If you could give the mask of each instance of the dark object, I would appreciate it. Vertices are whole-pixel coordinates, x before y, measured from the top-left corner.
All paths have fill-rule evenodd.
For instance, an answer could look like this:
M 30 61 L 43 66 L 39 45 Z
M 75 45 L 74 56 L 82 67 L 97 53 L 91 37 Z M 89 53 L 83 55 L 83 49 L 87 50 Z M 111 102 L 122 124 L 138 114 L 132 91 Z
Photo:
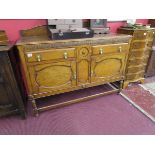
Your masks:
M 63 30 L 51 29 L 50 25 L 49 28 L 49 29 L 51 33 L 51 39 L 56 40 L 70 39 L 74 39 L 87 38 L 92 38 L 94 35 L 94 31 L 92 30 L 87 29 L 83 28 L 86 30 L 79 31 L 81 30 L 77 31 L 79 30 L 75 31 L 67 30 Z
M 12 56 L 12 58 L 9 57 L 13 54 L 12 47 L 13 46 L 5 45 L 5 46 L 0 44 L 0 116 L 3 116 L 13 114 L 20 114 L 24 119 L 25 117 L 25 113 L 23 99 L 21 95 L 20 90 L 15 77 L 14 72 L 15 68 L 12 67 L 16 67 L 11 65 L 11 60 L 15 60 Z M 16 73 L 18 71 L 17 69 Z
M 155 27 L 155 19 L 149 19 L 148 24 L 152 25 L 151 26 L 151 27 Z

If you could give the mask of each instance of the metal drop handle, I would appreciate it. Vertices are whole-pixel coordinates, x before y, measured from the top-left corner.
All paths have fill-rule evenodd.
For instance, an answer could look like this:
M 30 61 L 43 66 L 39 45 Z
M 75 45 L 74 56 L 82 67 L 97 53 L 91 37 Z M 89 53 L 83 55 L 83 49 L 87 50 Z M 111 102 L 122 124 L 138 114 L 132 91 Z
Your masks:
M 37 55 L 36 58 L 39 63 L 41 60 L 41 55 Z
M 119 52 L 122 52 L 122 47 L 120 45 L 119 50 Z
M 101 47 L 99 52 L 102 56 L 103 52 L 103 49 Z
M 67 59 L 68 57 L 68 55 L 66 51 L 64 54 L 64 58 Z
M 74 73 L 73 78 L 75 81 L 77 78 L 76 73 Z

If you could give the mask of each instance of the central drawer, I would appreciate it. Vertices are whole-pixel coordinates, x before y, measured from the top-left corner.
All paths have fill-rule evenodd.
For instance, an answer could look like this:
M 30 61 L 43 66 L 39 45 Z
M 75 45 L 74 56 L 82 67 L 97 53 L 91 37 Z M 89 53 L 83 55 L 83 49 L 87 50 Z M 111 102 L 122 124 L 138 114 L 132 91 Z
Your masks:
M 92 49 L 92 53 L 93 55 L 97 55 L 107 53 L 107 54 L 110 53 L 114 53 L 127 52 L 129 48 L 129 44 L 127 43 L 123 43 L 125 44 L 120 44 L 106 45 L 101 45 L 93 46 Z
M 53 49 L 41 51 L 28 52 L 24 55 L 26 55 L 27 62 L 36 62 L 45 61 L 59 59 L 63 59 L 74 58 L 75 56 L 75 48 L 68 48 L 64 49 Z

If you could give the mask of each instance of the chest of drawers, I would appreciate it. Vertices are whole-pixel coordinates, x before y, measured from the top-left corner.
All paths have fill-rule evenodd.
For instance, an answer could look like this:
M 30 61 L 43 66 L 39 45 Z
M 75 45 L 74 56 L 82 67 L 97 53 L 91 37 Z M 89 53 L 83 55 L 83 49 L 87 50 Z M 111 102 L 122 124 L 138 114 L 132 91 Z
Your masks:
M 133 36 L 132 40 L 131 41 L 130 50 L 127 64 L 126 71 L 126 76 L 124 82 L 124 88 L 128 86 L 129 83 L 134 82 L 139 82 L 143 83 L 144 82 L 144 78 L 146 67 L 148 63 L 149 55 L 150 57 L 153 42 L 155 35 L 155 30 L 154 28 L 146 29 L 134 29 L 124 28 L 120 28 L 119 30 L 118 28 L 118 33 L 125 34 L 129 34 Z
M 25 77 L 25 83 L 27 88 L 28 94 L 32 104 L 35 113 L 37 116 L 39 112 L 47 109 L 47 107 L 38 108 L 35 99 L 52 95 L 68 92 L 75 90 L 86 88 L 94 86 L 100 85 L 111 82 L 124 80 L 125 74 L 125 68 L 129 50 L 129 41 L 132 37 L 128 35 L 99 35 L 92 38 L 79 39 L 69 40 L 61 40 L 57 41 L 46 39 L 42 37 L 27 35 L 30 31 L 33 32 L 32 28 L 31 30 L 26 30 L 21 34 L 25 34 L 22 39 L 22 40 L 17 43 L 17 46 L 19 53 L 20 62 L 23 69 L 23 77 Z M 49 107 L 59 107 L 59 105 L 54 106 Z M 38 28 L 34 28 L 34 30 Z

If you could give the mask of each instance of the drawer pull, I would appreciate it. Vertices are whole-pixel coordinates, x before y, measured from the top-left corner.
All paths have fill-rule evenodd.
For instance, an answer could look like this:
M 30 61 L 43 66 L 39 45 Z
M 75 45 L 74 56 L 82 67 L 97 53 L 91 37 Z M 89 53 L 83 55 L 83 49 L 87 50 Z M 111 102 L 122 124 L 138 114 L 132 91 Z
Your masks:
M 100 54 L 102 55 L 103 53 L 103 49 L 101 47 L 99 53 Z
M 144 33 L 144 36 L 146 36 L 146 33 Z
M 37 55 L 36 58 L 39 63 L 41 60 L 41 55 Z
M 120 45 L 119 50 L 119 52 L 122 52 L 122 47 Z
M 64 54 L 64 59 L 67 59 L 68 57 L 68 55 L 66 51 Z
M 74 73 L 73 78 L 75 81 L 77 78 L 76 73 Z

